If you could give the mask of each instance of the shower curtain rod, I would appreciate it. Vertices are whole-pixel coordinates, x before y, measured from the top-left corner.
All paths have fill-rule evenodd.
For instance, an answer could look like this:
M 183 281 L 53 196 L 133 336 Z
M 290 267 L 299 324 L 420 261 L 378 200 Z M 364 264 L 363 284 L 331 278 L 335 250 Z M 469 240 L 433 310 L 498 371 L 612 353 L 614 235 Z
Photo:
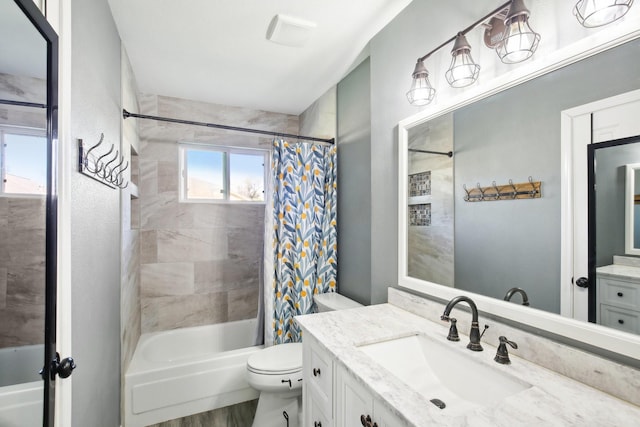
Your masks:
M 231 126 L 211 123 L 192 121 L 170 118 L 132 113 L 129 112 L 125 109 L 123 109 L 123 118 L 125 119 L 130 117 L 154 120 L 188 125 L 201 126 L 221 129 L 235 131 L 260 134 L 285 137 L 306 140 L 323 142 L 331 144 L 336 143 L 334 138 L 327 139 L 291 134 L 262 130 Z
M 431 151 L 427 150 L 415 149 L 409 148 L 408 151 L 413 152 L 423 153 L 441 155 L 445 155 L 451 158 L 452 157 L 453 157 L 453 151 L 445 152 Z
M 43 108 L 43 109 L 47 107 L 46 104 L 35 103 L 29 102 L 19 101 L 0 99 L 0 104 L 12 105 L 17 106 L 32 107 L 39 108 Z

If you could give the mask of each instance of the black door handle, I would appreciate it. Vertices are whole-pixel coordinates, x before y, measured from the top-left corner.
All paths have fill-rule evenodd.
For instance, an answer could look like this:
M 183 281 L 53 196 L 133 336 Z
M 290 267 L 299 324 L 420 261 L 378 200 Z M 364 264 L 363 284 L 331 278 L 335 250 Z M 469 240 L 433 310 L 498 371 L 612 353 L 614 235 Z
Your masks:
M 50 374 L 51 380 L 55 380 L 56 373 L 60 378 L 68 378 L 72 374 L 73 370 L 77 367 L 73 358 L 69 357 L 60 360 L 60 356 L 57 352 L 54 360 L 52 360 L 50 367 Z
M 575 283 L 578 287 L 587 288 L 588 288 L 589 284 L 589 282 L 587 278 L 585 277 L 581 277 L 577 279 Z

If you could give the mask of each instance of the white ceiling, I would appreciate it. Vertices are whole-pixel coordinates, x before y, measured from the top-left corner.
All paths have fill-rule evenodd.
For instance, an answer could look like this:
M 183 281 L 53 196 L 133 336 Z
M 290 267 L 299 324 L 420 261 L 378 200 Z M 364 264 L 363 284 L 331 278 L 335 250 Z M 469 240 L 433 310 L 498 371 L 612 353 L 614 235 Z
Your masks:
M 397 15 L 412 0 L 139 0 L 108 0 L 120 35 L 128 54 L 141 92 L 298 115 L 344 76 L 372 37 Z M 317 23 L 307 45 L 301 48 L 283 46 L 266 40 L 266 33 L 270 22 L 276 14 L 284 14 Z

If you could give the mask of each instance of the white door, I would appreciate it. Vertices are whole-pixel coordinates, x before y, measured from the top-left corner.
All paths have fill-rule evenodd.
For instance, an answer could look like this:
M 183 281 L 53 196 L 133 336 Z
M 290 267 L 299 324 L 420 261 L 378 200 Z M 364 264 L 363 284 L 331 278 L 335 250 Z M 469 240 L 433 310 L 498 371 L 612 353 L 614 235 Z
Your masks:
M 640 135 L 640 90 L 637 90 L 574 108 L 562 112 L 562 151 L 563 185 L 562 251 L 563 257 L 562 268 L 561 315 L 581 320 L 588 321 L 588 288 L 580 286 L 588 276 L 588 225 L 587 148 L 589 144 L 602 142 Z

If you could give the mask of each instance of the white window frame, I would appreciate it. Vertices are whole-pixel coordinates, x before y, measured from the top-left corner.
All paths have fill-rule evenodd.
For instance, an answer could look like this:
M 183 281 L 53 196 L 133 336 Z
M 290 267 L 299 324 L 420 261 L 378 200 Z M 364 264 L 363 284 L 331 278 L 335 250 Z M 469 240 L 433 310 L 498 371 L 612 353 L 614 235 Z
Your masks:
M 265 204 L 268 180 L 270 159 L 270 151 L 265 149 L 224 146 L 208 144 L 188 143 L 179 143 L 179 187 L 180 191 L 179 202 L 184 203 L 234 204 Z M 188 150 L 209 151 L 223 154 L 223 193 L 224 197 L 220 199 L 189 199 L 187 196 L 187 179 L 188 165 L 186 161 L 186 154 Z M 253 155 L 257 157 L 262 156 L 263 160 L 263 183 L 264 193 L 263 200 L 252 201 L 238 200 L 230 200 L 230 185 L 231 172 L 229 167 L 231 154 L 236 154 Z
M 45 147 L 48 142 L 46 141 L 47 137 L 46 129 L 27 127 L 3 124 L 0 124 L 0 197 L 42 197 L 46 194 L 26 193 L 6 193 L 5 189 L 6 169 L 6 158 L 5 149 L 6 145 L 5 134 L 41 137 L 45 139 Z M 45 163 L 44 167 L 46 168 L 49 166 Z M 45 186 L 48 184 L 46 181 Z

